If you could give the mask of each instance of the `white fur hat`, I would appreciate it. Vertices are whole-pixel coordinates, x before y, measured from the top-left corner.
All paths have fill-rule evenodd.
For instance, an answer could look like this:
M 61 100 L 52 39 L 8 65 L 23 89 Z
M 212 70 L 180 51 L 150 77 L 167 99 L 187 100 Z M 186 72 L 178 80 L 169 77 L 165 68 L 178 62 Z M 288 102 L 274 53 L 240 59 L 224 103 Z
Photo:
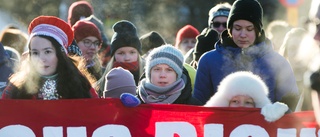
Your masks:
M 271 103 L 271 102 L 268 97 L 268 92 L 269 94 L 268 88 L 262 79 L 258 76 L 250 72 L 244 71 L 241 71 L 230 74 L 223 79 L 218 87 L 218 90 L 210 99 L 205 105 L 205 106 L 210 107 L 229 107 L 229 101 L 235 96 L 240 95 L 244 95 L 251 96 L 254 101 L 256 109 L 257 108 L 261 108 L 266 105 Z

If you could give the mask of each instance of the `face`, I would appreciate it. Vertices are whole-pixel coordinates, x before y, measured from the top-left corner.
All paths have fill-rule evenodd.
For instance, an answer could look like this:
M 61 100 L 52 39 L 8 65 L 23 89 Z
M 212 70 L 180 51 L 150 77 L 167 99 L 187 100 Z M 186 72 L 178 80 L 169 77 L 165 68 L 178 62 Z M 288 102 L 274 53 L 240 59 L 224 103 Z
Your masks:
M 255 29 L 253 23 L 250 22 L 246 20 L 238 20 L 233 23 L 233 29 L 231 31 L 232 38 L 236 45 L 241 48 L 246 48 L 254 44 L 256 37 Z
M 255 106 L 253 99 L 251 97 L 243 95 L 239 95 L 234 97 L 230 100 L 229 105 L 229 107 L 241 107 L 254 108 Z
M 117 49 L 114 55 L 115 61 L 120 62 L 127 62 L 125 63 L 136 62 L 138 59 L 139 54 L 138 52 L 135 48 L 131 47 L 123 47 L 118 49 Z
M 50 41 L 44 38 L 38 37 L 36 36 L 32 38 L 30 42 L 30 56 L 31 62 L 37 72 L 41 75 L 45 76 L 49 76 L 55 74 L 56 72 L 57 67 L 58 63 L 58 59 L 56 55 L 56 51 L 57 52 Z
M 157 86 L 164 87 L 173 83 L 177 80 L 177 75 L 173 68 L 165 64 L 159 64 L 155 66 L 150 70 L 151 78 L 151 83 Z
M 102 66 L 102 67 L 106 67 L 107 63 L 109 62 L 111 58 L 110 54 L 108 54 L 109 50 L 104 50 L 98 53 L 100 62 Z
M 185 54 L 191 49 L 194 48 L 194 47 L 196 43 L 196 39 L 194 38 L 186 38 L 182 40 L 180 44 L 180 49 L 184 55 Z
M 97 37 L 91 36 L 89 36 L 87 37 L 82 40 L 78 42 L 77 43 L 79 47 L 82 52 L 84 58 L 88 61 L 94 60 L 93 59 L 96 54 L 97 54 L 98 50 L 100 47 L 100 42 Z
M 213 22 L 211 26 L 210 27 L 220 33 L 222 33 L 225 29 L 226 31 L 226 23 L 228 18 L 227 17 L 219 16 L 217 18 L 216 16 L 213 20 Z

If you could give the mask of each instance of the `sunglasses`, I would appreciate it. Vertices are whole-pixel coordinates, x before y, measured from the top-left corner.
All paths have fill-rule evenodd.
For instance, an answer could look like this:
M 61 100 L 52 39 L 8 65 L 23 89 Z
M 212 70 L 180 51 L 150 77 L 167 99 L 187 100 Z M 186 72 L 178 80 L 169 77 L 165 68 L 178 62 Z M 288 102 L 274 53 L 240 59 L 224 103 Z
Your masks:
M 212 24 L 214 28 L 218 28 L 222 25 L 225 29 L 226 27 L 226 22 L 223 23 L 219 22 L 213 22 Z

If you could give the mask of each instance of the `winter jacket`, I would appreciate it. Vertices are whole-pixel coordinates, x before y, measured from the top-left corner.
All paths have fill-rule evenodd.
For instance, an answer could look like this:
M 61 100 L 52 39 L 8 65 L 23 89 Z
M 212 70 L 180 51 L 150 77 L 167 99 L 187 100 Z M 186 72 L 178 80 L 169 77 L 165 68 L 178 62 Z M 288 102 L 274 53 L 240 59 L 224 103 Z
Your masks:
M 222 39 L 217 42 L 215 46 L 216 49 L 206 53 L 200 58 L 196 76 L 194 91 L 193 97 L 199 100 L 204 104 L 210 99 L 210 97 L 216 93 L 218 86 L 220 82 L 224 77 L 233 72 L 240 71 L 250 71 L 260 76 L 265 82 L 269 89 L 269 97 L 272 102 L 280 101 L 283 97 L 290 94 L 296 96 L 299 94 L 294 75 L 291 67 L 285 58 L 280 55 L 272 49 L 271 42 L 264 37 L 264 31 L 259 41 L 255 44 L 247 48 L 243 49 L 238 47 L 227 34 L 226 30 L 222 35 Z

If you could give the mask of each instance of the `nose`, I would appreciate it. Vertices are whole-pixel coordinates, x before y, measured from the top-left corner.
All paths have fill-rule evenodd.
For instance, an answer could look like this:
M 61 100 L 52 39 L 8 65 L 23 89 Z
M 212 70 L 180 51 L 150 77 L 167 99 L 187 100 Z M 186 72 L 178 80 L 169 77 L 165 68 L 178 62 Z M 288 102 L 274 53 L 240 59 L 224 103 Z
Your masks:
M 163 71 L 161 71 L 160 74 L 160 78 L 165 78 L 166 77 L 166 73 Z
M 128 62 L 129 60 L 130 62 L 131 58 L 129 55 L 125 54 L 124 57 L 124 61 Z

